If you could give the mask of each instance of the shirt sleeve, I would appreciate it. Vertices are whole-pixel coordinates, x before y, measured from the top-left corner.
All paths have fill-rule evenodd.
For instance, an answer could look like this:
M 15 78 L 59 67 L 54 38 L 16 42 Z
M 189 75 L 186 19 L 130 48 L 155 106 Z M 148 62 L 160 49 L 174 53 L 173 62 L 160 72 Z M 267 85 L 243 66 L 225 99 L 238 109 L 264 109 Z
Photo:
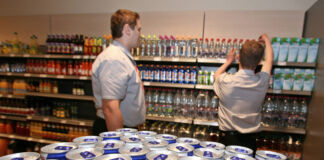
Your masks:
M 269 84 L 270 78 L 270 74 L 267 72 L 262 71 L 257 74 L 261 77 L 261 79 L 264 84 L 264 85 L 268 86 Z
M 127 71 L 125 65 L 121 62 L 117 60 L 105 60 L 101 65 L 100 70 L 98 74 L 99 82 L 100 80 L 101 90 L 101 94 L 103 99 L 107 99 L 111 100 L 112 99 L 116 99 L 121 100 L 125 98 L 127 89 L 127 83 L 129 79 L 129 76 Z
M 226 73 L 224 73 L 222 74 L 217 77 L 216 77 L 213 88 L 216 95 L 219 97 L 221 96 L 221 92 L 220 88 L 222 88 L 220 86 L 223 80 L 226 75 Z

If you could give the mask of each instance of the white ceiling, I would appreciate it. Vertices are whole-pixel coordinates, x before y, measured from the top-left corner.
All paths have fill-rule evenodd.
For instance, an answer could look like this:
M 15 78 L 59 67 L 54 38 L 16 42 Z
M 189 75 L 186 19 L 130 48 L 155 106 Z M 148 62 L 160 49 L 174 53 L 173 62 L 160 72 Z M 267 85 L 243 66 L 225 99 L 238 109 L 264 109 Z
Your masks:
M 272 11 L 276 10 L 285 11 L 306 11 L 318 0 L 0 0 L 0 16 L 36 15 L 72 14 L 93 13 L 111 13 L 120 8 L 130 9 L 139 12 L 166 11 L 216 11 L 220 10 L 237 11 L 256 11 L 263 10 Z

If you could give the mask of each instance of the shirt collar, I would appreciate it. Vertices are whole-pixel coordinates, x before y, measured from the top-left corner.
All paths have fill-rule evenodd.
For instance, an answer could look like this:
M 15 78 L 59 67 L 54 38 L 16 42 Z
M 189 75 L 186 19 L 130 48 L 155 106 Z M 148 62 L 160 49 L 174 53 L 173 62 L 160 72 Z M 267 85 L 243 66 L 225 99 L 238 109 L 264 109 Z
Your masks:
M 114 39 L 112 44 L 118 47 L 129 57 L 133 60 L 133 58 L 131 54 L 127 48 L 123 45 L 117 41 L 115 40 Z
M 253 70 L 245 69 L 238 69 L 240 70 L 236 73 L 240 74 L 253 75 L 255 75 L 255 72 Z

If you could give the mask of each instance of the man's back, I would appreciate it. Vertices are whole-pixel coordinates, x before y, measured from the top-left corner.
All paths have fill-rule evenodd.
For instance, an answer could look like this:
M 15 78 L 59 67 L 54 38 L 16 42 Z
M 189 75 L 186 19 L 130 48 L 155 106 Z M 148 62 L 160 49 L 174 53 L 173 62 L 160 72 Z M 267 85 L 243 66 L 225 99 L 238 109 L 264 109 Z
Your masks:
M 261 127 L 260 123 L 261 119 L 261 109 L 264 98 L 269 85 L 269 81 L 270 75 L 265 72 L 260 72 L 256 74 L 251 70 L 245 70 L 241 69 L 237 73 L 233 75 L 225 73 L 217 77 L 215 81 L 214 88 L 215 92 L 220 99 L 219 116 L 219 121 L 220 129 L 224 131 L 238 131 L 242 133 L 250 133 L 260 131 Z

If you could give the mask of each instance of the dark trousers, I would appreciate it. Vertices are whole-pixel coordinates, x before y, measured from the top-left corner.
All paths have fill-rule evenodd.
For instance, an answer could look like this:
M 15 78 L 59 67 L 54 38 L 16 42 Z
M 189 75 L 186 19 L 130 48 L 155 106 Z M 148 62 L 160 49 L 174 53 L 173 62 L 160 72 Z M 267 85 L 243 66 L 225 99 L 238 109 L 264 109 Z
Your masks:
M 99 117 L 96 117 L 98 118 L 94 121 L 92 129 L 92 135 L 96 135 L 99 136 L 99 134 L 103 132 L 107 132 L 108 131 L 105 120 Z M 137 127 L 133 127 L 125 126 L 125 125 L 122 127 L 127 128 L 132 128 L 137 129 Z
M 219 142 L 225 145 L 226 146 L 230 145 L 234 145 L 243 146 L 251 149 L 255 152 L 252 154 L 255 154 L 257 148 L 256 141 L 256 133 L 242 134 L 236 131 L 221 131 L 221 133 L 220 137 Z

